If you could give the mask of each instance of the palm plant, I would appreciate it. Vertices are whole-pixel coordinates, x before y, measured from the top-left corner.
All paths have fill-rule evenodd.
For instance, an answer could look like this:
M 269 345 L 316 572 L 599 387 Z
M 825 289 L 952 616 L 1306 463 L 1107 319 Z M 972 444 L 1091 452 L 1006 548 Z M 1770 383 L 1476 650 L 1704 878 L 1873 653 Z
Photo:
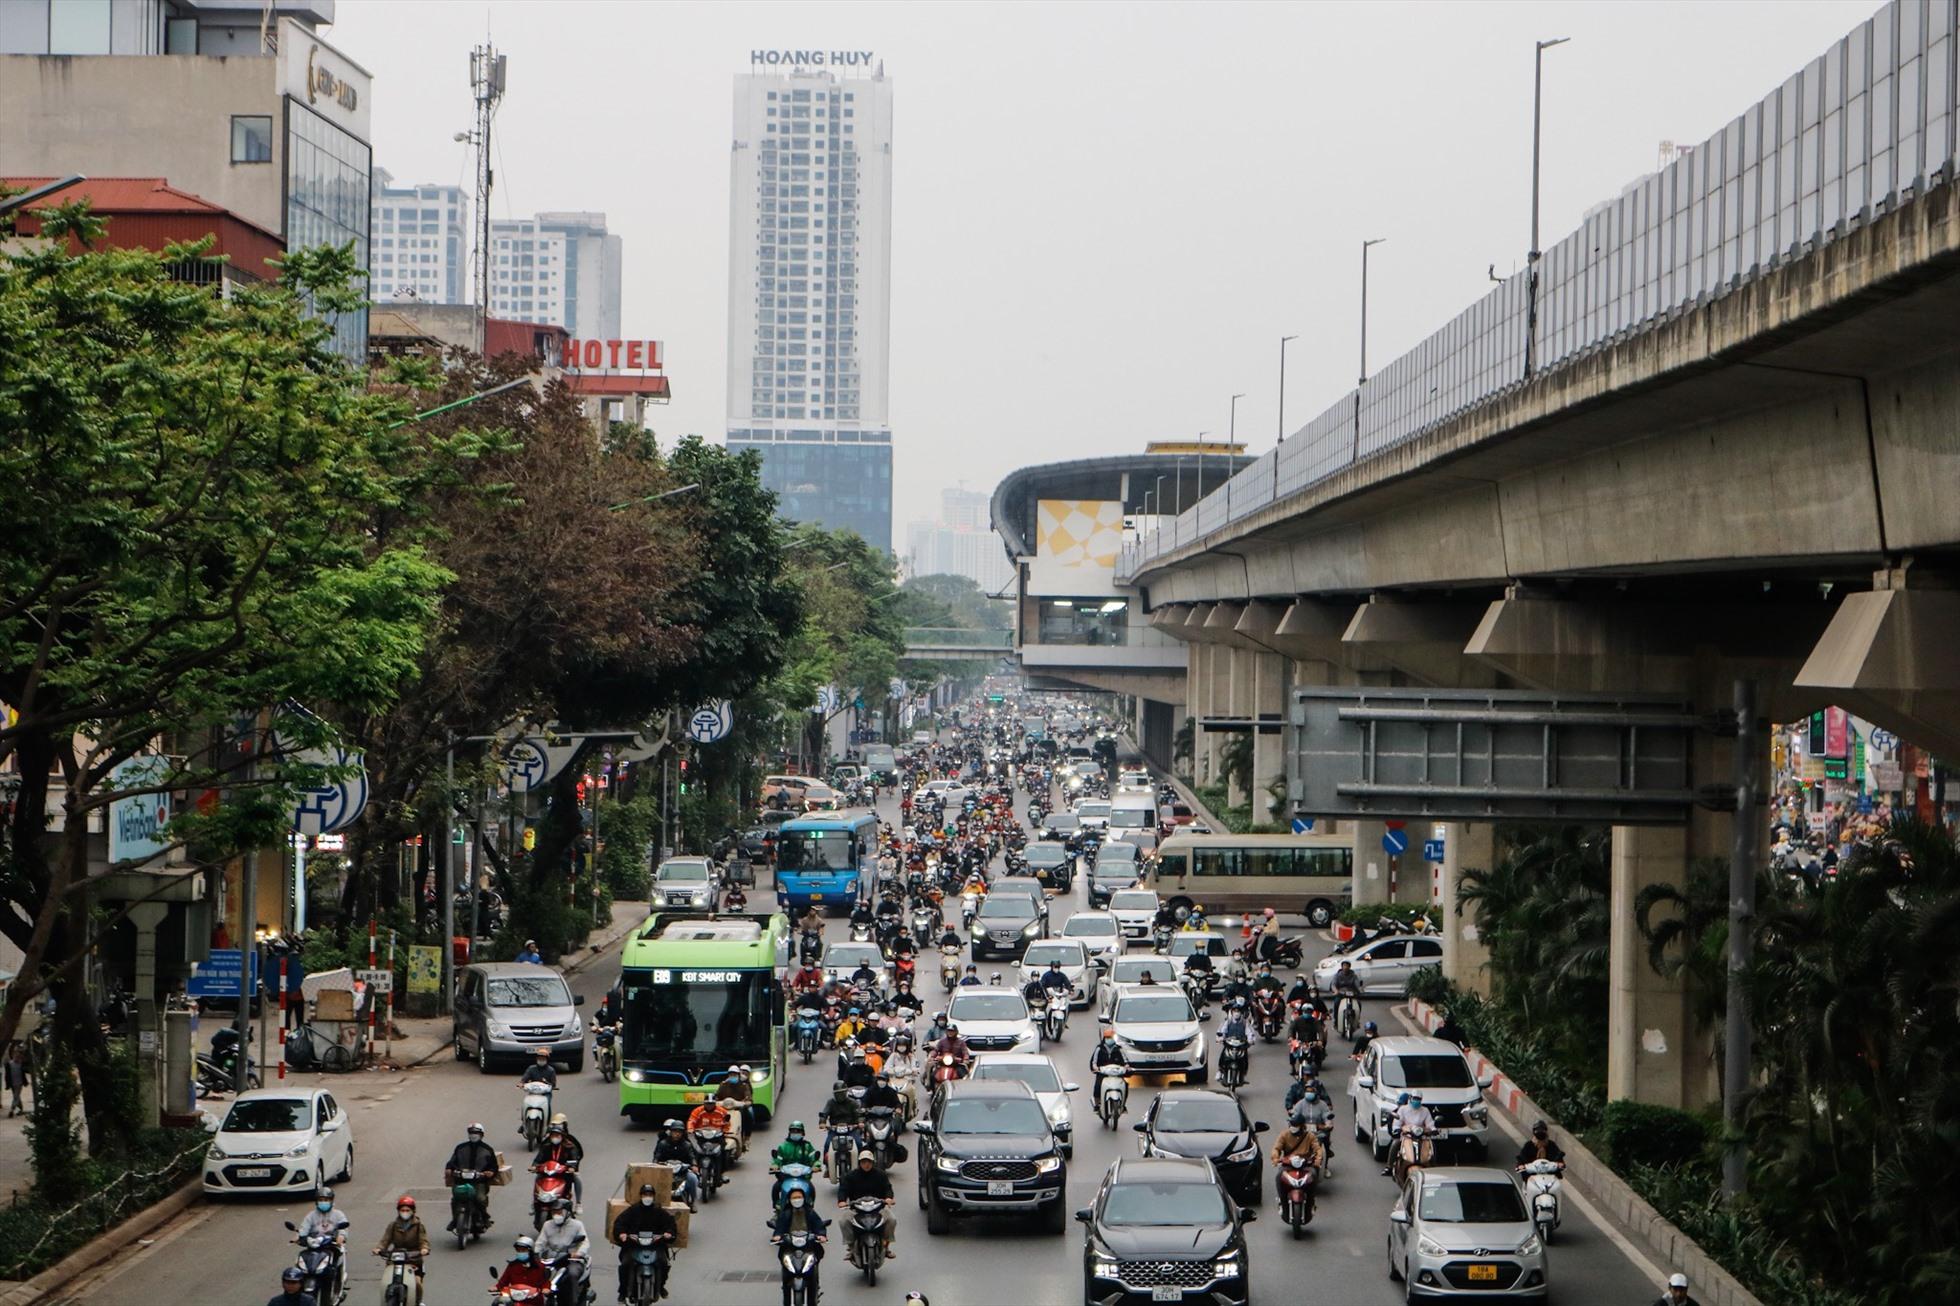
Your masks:
M 1697 858 L 1690 861 L 1682 887 L 1659 882 L 1642 888 L 1634 900 L 1637 925 L 1646 943 L 1649 966 L 1662 977 L 1684 977 L 1694 1020 L 1701 1030 L 1717 1029 L 1725 1013 L 1729 871 L 1727 863 L 1717 858 Z M 1766 876 L 1758 884 L 1759 902 L 1775 890 Z M 1714 1050 L 1715 1065 L 1721 1064 L 1719 1035 Z
M 1185 774 L 1189 776 L 1190 766 L 1194 756 L 1196 723 L 1194 717 L 1186 717 L 1180 728 L 1175 732 L 1172 742 L 1172 759 L 1174 764 L 1181 760 L 1186 763 Z

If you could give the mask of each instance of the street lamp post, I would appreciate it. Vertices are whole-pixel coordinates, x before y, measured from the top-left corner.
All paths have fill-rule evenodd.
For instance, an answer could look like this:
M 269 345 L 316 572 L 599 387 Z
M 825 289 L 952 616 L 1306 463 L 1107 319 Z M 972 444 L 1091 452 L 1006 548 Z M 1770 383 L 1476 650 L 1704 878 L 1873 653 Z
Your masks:
M 1278 404 L 1279 408 L 1278 421 L 1278 438 L 1276 443 L 1283 443 L 1285 433 L 1284 412 L 1284 398 L 1286 371 L 1285 361 L 1287 344 L 1298 336 L 1290 335 L 1281 337 L 1280 344 L 1279 387 Z
M 1361 248 L 1360 319 L 1360 351 L 1359 384 L 1365 384 L 1368 374 L 1366 365 L 1368 289 L 1368 251 L 1373 246 L 1385 242 L 1387 238 L 1373 238 L 1363 240 Z
M 1203 473 L 1204 469 L 1205 447 L 1205 438 L 1210 432 L 1201 430 L 1197 435 L 1198 452 L 1197 457 L 1197 487 L 1194 501 L 1201 501 L 1204 497 L 1205 493 Z M 1179 505 L 1181 510 L 1182 501 L 1180 496 Z
M 1535 42 L 1533 128 L 1531 180 L 1531 235 L 1528 256 L 1528 314 L 1524 369 L 1527 377 L 1531 374 L 1534 364 L 1538 295 L 1538 264 L 1541 256 L 1540 243 L 1540 166 L 1542 123 L 1542 76 L 1543 54 L 1546 50 L 1568 42 L 1570 37 Z

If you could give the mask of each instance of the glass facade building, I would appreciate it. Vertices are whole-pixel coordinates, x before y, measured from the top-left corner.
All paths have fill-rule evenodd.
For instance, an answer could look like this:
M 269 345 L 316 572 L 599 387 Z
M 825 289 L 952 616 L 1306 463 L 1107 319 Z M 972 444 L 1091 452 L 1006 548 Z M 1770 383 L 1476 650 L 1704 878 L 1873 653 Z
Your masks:
M 356 263 L 362 271 L 370 267 L 370 223 L 371 150 L 369 145 L 289 97 L 287 103 L 286 239 L 290 249 L 353 244 Z M 368 311 L 365 307 L 338 315 L 334 323 L 333 350 L 357 365 L 365 364 L 368 329 Z
M 865 433 L 864 438 L 830 443 L 770 439 L 765 431 L 761 439 L 745 438 L 741 432 L 731 432 L 726 445 L 732 453 L 755 448 L 762 454 L 762 483 L 778 495 L 778 512 L 785 520 L 853 530 L 876 549 L 891 552 L 892 490 L 892 452 L 889 436 Z

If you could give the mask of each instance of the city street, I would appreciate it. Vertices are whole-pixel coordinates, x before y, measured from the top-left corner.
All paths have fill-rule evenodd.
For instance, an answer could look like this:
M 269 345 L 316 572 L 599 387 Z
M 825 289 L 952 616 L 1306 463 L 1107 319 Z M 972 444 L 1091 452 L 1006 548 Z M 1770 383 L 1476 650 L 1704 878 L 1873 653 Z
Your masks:
M 490 1265 L 501 1265 L 515 1235 L 529 1231 L 526 1161 L 516 1129 L 516 1069 L 486 1077 L 445 1057 L 408 1073 L 324 1078 L 353 1112 L 358 1153 L 353 1180 L 338 1187 L 339 1203 L 353 1221 L 351 1302 L 367 1303 L 378 1296 L 379 1262 L 367 1254 L 400 1193 L 416 1196 L 437 1238 L 428 1273 L 428 1301 L 446 1306 L 483 1301 Z M 948 1237 L 926 1236 L 913 1196 L 915 1176 L 910 1160 L 894 1172 L 899 1199 L 898 1257 L 869 1288 L 833 1247 L 822 1278 L 828 1302 L 896 1303 L 916 1288 L 938 1304 L 1010 1302 L 1049 1306 L 1080 1302 L 1081 1234 L 1073 1222 L 1059 1240 L 1016 1223 L 957 1222 Z M 1254 1302 L 1388 1303 L 1403 1296 L 1384 1271 L 1385 1230 L 1393 1189 L 1353 1144 L 1343 1057 L 1327 1066 L 1337 1109 L 1336 1168 L 1307 1235 L 1296 1242 L 1271 1215 L 1270 1187 L 1250 1235 Z M 255 1302 L 277 1291 L 279 1271 L 291 1258 L 281 1220 L 298 1220 L 306 1207 L 237 1201 L 199 1204 L 154 1239 L 71 1288 L 62 1300 L 111 1306 L 135 1300 L 189 1302 L 214 1299 Z M 738 1168 L 719 1201 L 701 1206 L 673 1272 L 670 1301 L 767 1305 L 780 1299 L 763 1226 L 768 1180 L 763 1154 L 790 1117 L 814 1121 L 831 1083 L 827 1057 L 804 1069 L 792 1060 L 788 1107 Z M 586 1149 L 586 1214 L 595 1233 L 627 1162 L 650 1157 L 651 1134 L 617 1116 L 616 1090 L 590 1071 L 562 1078 L 558 1101 Z M 491 1199 L 497 1225 L 487 1241 L 461 1253 L 438 1237 L 448 1212 L 441 1165 L 471 1119 L 481 1120 L 518 1175 Z M 1571 1203 L 1552 1258 L 1552 1301 L 1582 1305 L 1643 1301 L 1654 1282 Z M 1077 1146 L 1068 1176 L 1072 1208 L 1087 1201 L 1108 1164 L 1137 1146 L 1128 1124 L 1138 1119 L 1157 1080 L 1138 1079 L 1124 1126 L 1113 1132 L 1098 1127 L 1086 1101 L 1086 1059 L 1095 1036 L 1094 1022 L 1077 1012 L 1055 1057 L 1065 1079 L 1085 1085 L 1076 1096 Z M 1279 1126 L 1285 1078 L 1284 1044 L 1256 1046 L 1245 1098 L 1249 1114 Z M 610 958 L 588 966 L 572 983 L 591 1009 L 618 971 Z M 613 1299 L 613 1254 L 600 1249 L 594 1279 L 602 1301 Z M 1386 1002 L 1370 1001 L 1367 1015 L 1400 1033 Z M 887 798 L 883 815 L 895 821 L 897 805 Z M 1078 879 L 1072 906 L 1082 906 L 1083 883 Z

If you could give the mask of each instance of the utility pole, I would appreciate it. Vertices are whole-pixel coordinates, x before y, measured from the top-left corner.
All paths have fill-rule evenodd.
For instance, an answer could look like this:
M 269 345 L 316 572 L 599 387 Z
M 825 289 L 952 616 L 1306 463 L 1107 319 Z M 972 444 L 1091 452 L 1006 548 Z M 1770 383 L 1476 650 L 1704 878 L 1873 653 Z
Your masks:
M 1280 338 L 1279 388 L 1278 399 L 1278 435 L 1276 443 L 1283 443 L 1285 435 L 1284 406 L 1284 398 L 1286 374 L 1286 345 L 1298 336 L 1290 335 Z
M 1744 1108 L 1750 1087 L 1753 1029 L 1744 986 L 1751 960 L 1755 911 L 1758 822 L 1758 758 L 1761 729 L 1757 716 L 1755 681 L 1739 677 L 1733 684 L 1733 706 L 1736 723 L 1733 764 L 1735 799 L 1731 848 L 1723 1082 L 1723 1116 L 1727 1141 L 1724 1152 L 1722 1190 L 1728 1200 L 1739 1198 L 1746 1189 L 1748 1152 L 1742 1131 Z
M 1544 50 L 1569 42 L 1570 38 L 1536 41 L 1534 60 L 1534 93 L 1531 182 L 1531 237 L 1528 258 L 1528 309 L 1524 367 L 1526 378 L 1532 374 L 1535 360 L 1535 341 L 1538 311 L 1539 262 L 1541 257 L 1540 242 L 1540 164 L 1542 121 L 1542 68 Z
M 459 136 L 474 144 L 477 156 L 475 194 L 477 233 L 475 279 L 477 299 L 476 344 L 479 353 L 485 348 L 485 321 L 489 312 L 490 252 L 490 201 L 493 179 L 491 164 L 491 130 L 493 117 L 506 88 L 507 56 L 497 54 L 493 46 L 486 44 L 473 49 L 470 66 L 471 86 L 476 108 L 476 119 L 473 131 Z
M 454 785 L 454 734 L 449 732 L 446 739 L 444 810 L 444 823 L 442 841 L 443 875 L 439 878 L 438 889 L 443 905 L 442 961 L 440 971 L 439 1014 L 450 1013 L 453 987 L 455 920 L 454 903 L 456 884 Z

